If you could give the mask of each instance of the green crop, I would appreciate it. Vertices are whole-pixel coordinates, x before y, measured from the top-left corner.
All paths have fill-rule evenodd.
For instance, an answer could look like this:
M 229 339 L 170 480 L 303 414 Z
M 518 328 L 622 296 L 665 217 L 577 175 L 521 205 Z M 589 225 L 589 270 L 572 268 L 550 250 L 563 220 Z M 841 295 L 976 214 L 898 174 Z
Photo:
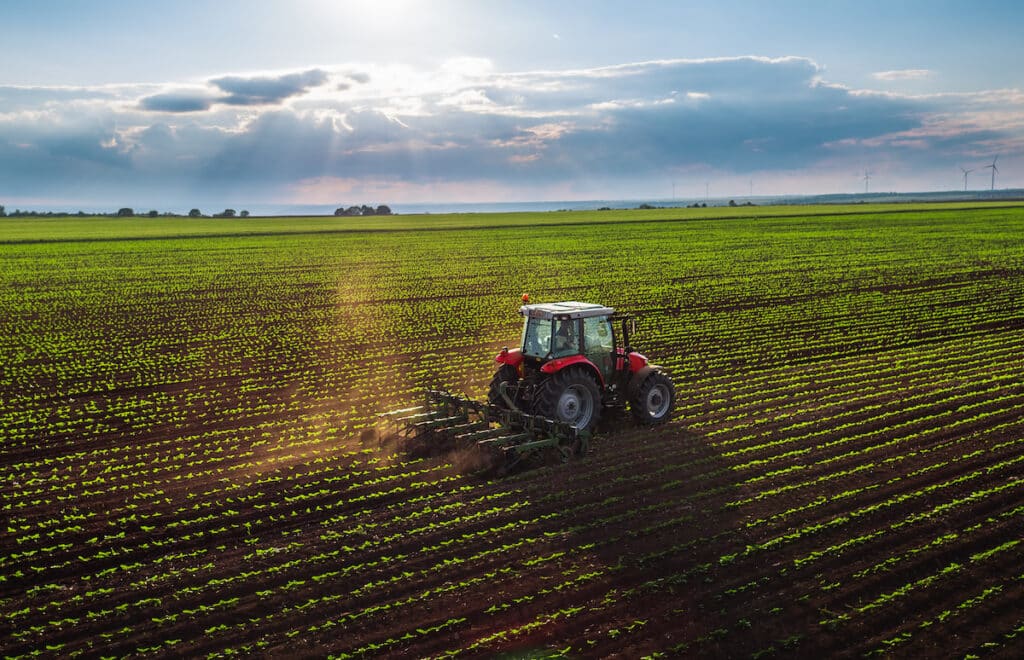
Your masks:
M 813 654 L 979 655 L 996 648 L 1011 656 L 1024 647 L 1019 610 L 1024 444 L 1024 205 L 880 205 L 352 218 L 148 219 L 4 219 L 0 224 L 0 568 L 0 611 L 12 634 L 0 642 L 4 657 L 161 655 L 478 656 L 532 651 L 552 657 Z M 454 456 L 413 457 L 378 439 L 378 412 L 416 404 L 426 387 L 449 387 L 479 398 L 487 391 L 497 351 L 518 341 L 520 294 L 542 301 L 573 299 L 603 303 L 638 315 L 637 349 L 672 373 L 680 393 L 674 422 L 648 431 L 627 423 L 595 436 L 589 456 L 492 481 L 459 471 Z

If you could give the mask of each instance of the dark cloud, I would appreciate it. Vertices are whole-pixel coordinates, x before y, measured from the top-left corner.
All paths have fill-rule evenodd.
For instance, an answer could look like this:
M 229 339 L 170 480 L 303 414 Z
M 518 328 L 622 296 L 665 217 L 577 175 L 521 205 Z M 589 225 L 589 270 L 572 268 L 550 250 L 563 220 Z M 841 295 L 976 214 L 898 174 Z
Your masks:
M 340 91 L 346 91 L 358 85 L 364 85 L 370 82 L 370 75 L 364 72 L 347 72 L 338 75 L 344 80 L 340 80 L 336 85 L 336 89 Z
M 342 74 L 347 78 L 353 82 L 360 84 L 366 84 L 370 82 L 371 78 L 369 74 L 365 72 L 355 71 L 350 71 Z
M 324 84 L 328 79 L 328 73 L 319 69 L 312 69 L 305 72 L 286 74 L 280 76 L 250 77 L 229 76 L 210 80 L 211 83 L 229 95 L 218 100 L 222 103 L 243 106 L 276 104 L 288 98 L 302 94 L 312 88 Z
M 326 83 L 329 77 L 324 70 L 312 69 L 307 71 L 276 76 L 249 77 L 229 76 L 213 79 L 209 83 L 228 95 L 220 95 L 201 90 L 172 91 L 156 94 L 142 98 L 139 102 L 139 108 L 146 111 L 174 113 L 188 113 L 208 111 L 215 104 L 242 106 L 275 105 L 287 99 L 304 93 L 312 88 Z
M 117 134 L 108 122 L 79 119 L 72 123 L 56 125 L 38 121 L 22 123 L 13 128 L 6 122 L 0 122 L 0 198 L 14 199 L 25 196 L 59 199 L 93 194 L 101 189 L 107 195 L 118 188 L 118 182 L 133 178 L 131 152 L 131 146 L 119 142 Z
M 805 98 L 814 94 L 814 81 L 820 67 L 805 58 L 784 58 L 773 60 L 765 58 L 744 57 L 742 58 L 651 62 L 579 71 L 497 75 L 490 81 L 475 86 L 482 94 L 499 105 L 512 105 L 538 111 L 561 111 L 614 102 L 656 101 L 685 96 L 690 93 L 707 94 L 738 104 L 761 102 L 782 97 L 788 99 Z
M 278 110 L 263 113 L 247 127 L 245 132 L 226 136 L 221 142 L 218 152 L 203 164 L 204 176 L 213 181 L 235 181 L 280 182 L 285 172 L 291 171 L 295 174 L 284 177 L 307 178 L 329 169 L 338 134 L 330 121 L 309 117 L 301 117 L 290 111 Z
M 601 125 L 570 132 L 552 143 L 551 147 L 565 156 L 615 175 L 644 170 L 701 165 L 743 173 L 765 169 L 788 169 L 806 167 L 828 154 L 826 145 L 845 140 L 859 140 L 914 128 L 920 124 L 912 103 L 898 100 L 880 102 L 876 99 L 852 96 L 834 88 L 809 86 L 803 90 L 756 96 L 757 102 L 738 102 L 735 94 L 713 92 L 706 98 L 676 100 L 667 103 L 607 108 Z
M 143 98 L 139 104 L 141 109 L 149 111 L 180 113 L 196 112 L 208 110 L 212 105 L 215 99 L 207 95 L 183 92 L 181 93 L 169 92 Z

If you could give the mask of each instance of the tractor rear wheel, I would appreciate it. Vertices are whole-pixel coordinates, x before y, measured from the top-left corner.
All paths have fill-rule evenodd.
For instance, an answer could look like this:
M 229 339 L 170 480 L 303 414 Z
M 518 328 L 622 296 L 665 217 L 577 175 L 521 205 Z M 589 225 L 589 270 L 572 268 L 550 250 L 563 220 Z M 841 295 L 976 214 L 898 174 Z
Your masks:
M 553 375 L 545 382 L 536 407 L 537 412 L 545 417 L 570 424 L 581 430 L 589 430 L 596 426 L 601 413 L 601 393 L 594 376 L 581 368 L 567 368 Z
M 669 419 L 674 408 L 675 400 L 675 389 L 672 380 L 666 375 L 660 372 L 652 372 L 643 382 L 630 402 L 630 408 L 635 418 L 639 423 L 647 425 L 655 425 L 663 423 Z
M 507 383 L 514 386 L 518 380 L 518 374 L 515 368 L 507 364 L 503 364 L 497 371 L 490 384 L 488 395 L 488 403 L 503 409 L 509 409 L 509 403 L 502 395 L 502 384 Z

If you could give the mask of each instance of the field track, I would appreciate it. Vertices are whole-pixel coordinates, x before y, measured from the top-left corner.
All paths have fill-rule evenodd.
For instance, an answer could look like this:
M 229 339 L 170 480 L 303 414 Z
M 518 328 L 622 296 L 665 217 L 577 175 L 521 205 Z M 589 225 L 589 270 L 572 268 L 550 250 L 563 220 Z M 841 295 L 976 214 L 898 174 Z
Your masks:
M 233 220 L 213 236 L 138 236 L 130 223 L 104 225 L 105 241 L 0 242 L 0 354 L 0 494 L 6 522 L 0 533 L 0 649 L 5 657 L 273 655 L 354 657 L 525 654 L 577 657 L 780 656 L 1021 657 L 1024 647 L 1024 207 L 728 219 L 631 216 L 592 224 L 579 217 L 545 227 L 453 227 L 439 232 L 289 232 L 226 236 Z M 640 316 L 637 348 L 673 373 L 680 396 L 674 421 L 653 431 L 637 429 L 626 414 L 609 413 L 586 458 L 563 464 L 553 461 L 496 481 L 463 471 L 458 454 L 415 460 L 380 446 L 376 412 L 414 404 L 422 388 L 442 385 L 480 397 L 492 373 L 494 353 L 518 339 L 517 301 L 523 290 L 539 301 L 575 299 L 608 304 Z

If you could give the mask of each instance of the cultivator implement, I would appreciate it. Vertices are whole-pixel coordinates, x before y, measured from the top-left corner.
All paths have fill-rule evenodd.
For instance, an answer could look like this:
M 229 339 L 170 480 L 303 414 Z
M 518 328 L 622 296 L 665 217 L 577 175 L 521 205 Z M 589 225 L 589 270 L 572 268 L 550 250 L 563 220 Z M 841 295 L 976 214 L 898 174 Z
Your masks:
M 422 405 L 379 414 L 386 424 L 385 437 L 397 439 L 402 450 L 413 455 L 425 455 L 469 449 L 477 452 L 479 465 L 496 468 L 500 473 L 509 470 L 525 460 L 545 452 L 556 454 L 563 462 L 573 455 L 586 453 L 590 434 L 566 423 L 516 410 L 509 410 L 441 390 L 429 390 Z

